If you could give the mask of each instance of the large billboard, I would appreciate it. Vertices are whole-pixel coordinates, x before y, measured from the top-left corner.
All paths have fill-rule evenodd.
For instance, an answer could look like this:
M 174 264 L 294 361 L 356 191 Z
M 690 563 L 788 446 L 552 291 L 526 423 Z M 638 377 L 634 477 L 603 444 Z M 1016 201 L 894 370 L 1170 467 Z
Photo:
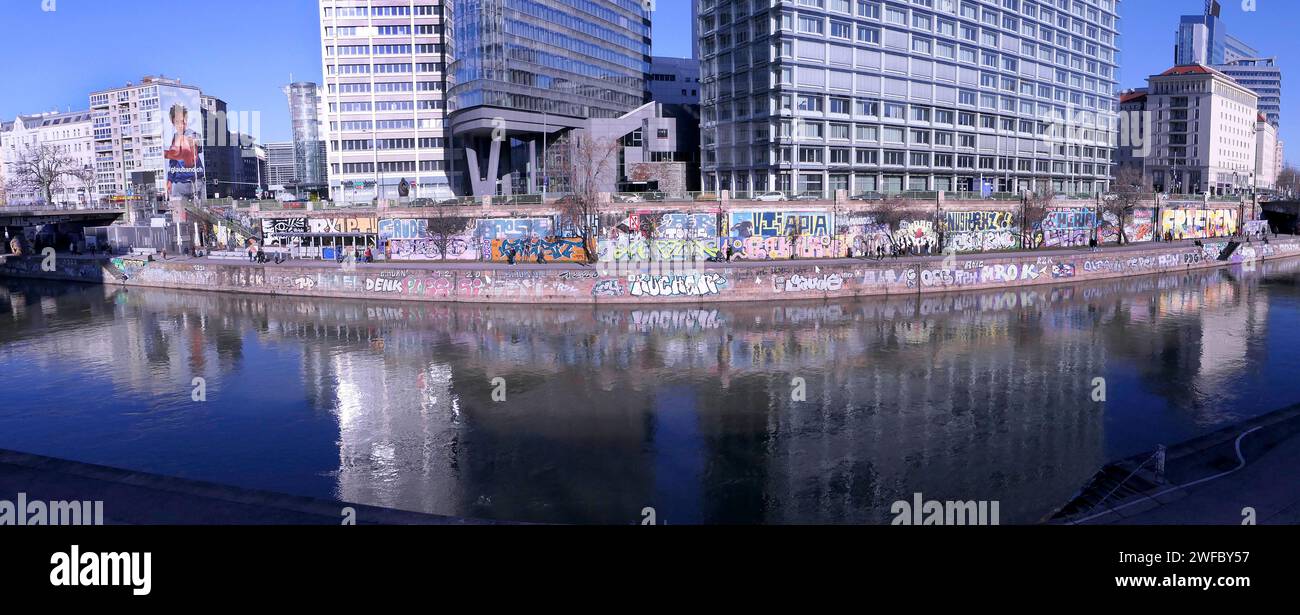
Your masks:
M 171 201 L 200 200 L 206 197 L 206 178 L 203 147 L 204 141 L 204 124 L 199 91 L 193 89 L 169 86 L 159 86 L 160 107 L 162 114 L 162 131 L 166 179 L 166 196 Z

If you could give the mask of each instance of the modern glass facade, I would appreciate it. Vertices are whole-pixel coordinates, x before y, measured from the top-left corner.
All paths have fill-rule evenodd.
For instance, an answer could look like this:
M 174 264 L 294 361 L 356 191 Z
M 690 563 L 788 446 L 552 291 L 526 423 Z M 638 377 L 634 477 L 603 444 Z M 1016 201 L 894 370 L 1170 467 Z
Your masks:
M 1093 192 L 1107 189 L 1116 128 L 1114 108 L 1118 66 L 1118 17 L 1116 0 L 701 0 L 699 21 L 702 61 L 704 189 L 743 191 L 773 190 L 830 195 L 837 189 L 857 193 L 911 190 L 979 191 L 985 183 L 1002 193 L 1043 186 L 1062 192 Z
M 575 117 L 617 117 L 643 104 L 644 77 L 649 71 L 650 31 L 648 13 L 639 0 L 453 0 L 456 8 L 454 61 L 449 99 L 451 111 L 486 106 Z

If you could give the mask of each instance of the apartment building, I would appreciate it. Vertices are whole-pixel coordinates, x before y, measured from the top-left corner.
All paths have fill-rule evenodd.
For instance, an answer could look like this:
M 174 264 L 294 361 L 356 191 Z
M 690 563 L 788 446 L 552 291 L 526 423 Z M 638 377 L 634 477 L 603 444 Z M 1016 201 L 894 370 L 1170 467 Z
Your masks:
M 327 140 L 328 176 L 331 198 L 338 201 L 368 201 L 378 198 L 399 198 L 399 186 L 405 179 L 413 197 L 451 196 L 446 166 L 445 102 L 449 9 L 446 0 L 319 0 L 324 85 L 323 102 Z
M 20 115 L 11 122 L 4 122 L 0 127 L 0 185 L 6 185 L 15 179 L 12 164 L 44 147 L 56 157 L 67 159 L 70 167 L 84 170 L 88 177 L 93 176 L 94 158 L 92 142 L 92 124 L 90 111 L 53 112 L 31 115 Z M 97 199 L 94 180 L 84 181 L 76 177 L 65 177 L 58 182 L 52 195 L 53 203 L 45 203 L 46 196 L 34 190 L 6 190 L 5 202 L 11 205 L 82 205 L 94 203 Z
M 705 189 L 743 191 L 777 190 L 828 196 L 841 189 L 853 194 L 909 190 L 1014 192 L 1037 187 L 1072 193 L 1090 193 L 1107 190 L 1115 138 L 1119 16 L 1115 0 L 700 0 L 699 13 L 703 107 L 703 172 Z

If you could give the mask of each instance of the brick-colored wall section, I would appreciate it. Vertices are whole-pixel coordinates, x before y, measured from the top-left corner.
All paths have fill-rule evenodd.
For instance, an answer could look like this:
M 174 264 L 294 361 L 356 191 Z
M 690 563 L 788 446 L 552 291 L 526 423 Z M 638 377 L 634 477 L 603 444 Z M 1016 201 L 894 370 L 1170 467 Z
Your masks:
M 1092 252 L 1082 250 L 879 261 L 767 261 L 750 264 L 701 263 L 698 269 L 650 274 L 596 266 L 560 265 L 510 267 L 476 263 L 453 267 L 377 265 L 360 265 L 350 270 L 330 263 L 255 265 L 234 261 L 200 261 L 147 262 L 136 259 L 116 259 L 111 263 L 87 258 L 59 257 L 55 272 L 43 272 L 40 258 L 11 258 L 0 263 L 0 275 L 76 280 L 130 286 L 208 290 L 281 295 L 396 300 L 555 304 L 706 303 L 710 302 L 825 299 L 940 292 L 959 290 L 1013 289 L 1031 285 L 1056 284 L 1222 266 L 1253 268 L 1262 260 L 1300 256 L 1300 239 L 1288 238 L 1270 243 L 1245 244 L 1227 261 L 1216 260 L 1227 242 L 1211 241 L 1200 247 L 1189 244 L 1147 244 L 1139 247 Z

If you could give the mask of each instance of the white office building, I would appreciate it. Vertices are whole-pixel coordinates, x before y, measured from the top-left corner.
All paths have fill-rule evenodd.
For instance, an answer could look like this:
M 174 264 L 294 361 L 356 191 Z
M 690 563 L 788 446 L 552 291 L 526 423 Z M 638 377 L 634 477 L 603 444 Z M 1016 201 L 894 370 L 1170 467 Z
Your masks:
M 399 185 L 406 179 L 412 197 L 439 197 L 451 195 L 446 168 L 445 112 L 446 26 L 450 12 L 444 0 L 319 0 L 324 86 L 322 95 L 331 199 L 350 202 L 399 197 Z
M 1184 194 L 1233 194 L 1249 191 L 1256 175 L 1257 129 L 1260 115 L 1258 95 L 1221 72 L 1203 65 L 1175 66 L 1148 79 L 1147 109 L 1152 115 L 1154 144 L 1144 171 L 1157 191 Z

